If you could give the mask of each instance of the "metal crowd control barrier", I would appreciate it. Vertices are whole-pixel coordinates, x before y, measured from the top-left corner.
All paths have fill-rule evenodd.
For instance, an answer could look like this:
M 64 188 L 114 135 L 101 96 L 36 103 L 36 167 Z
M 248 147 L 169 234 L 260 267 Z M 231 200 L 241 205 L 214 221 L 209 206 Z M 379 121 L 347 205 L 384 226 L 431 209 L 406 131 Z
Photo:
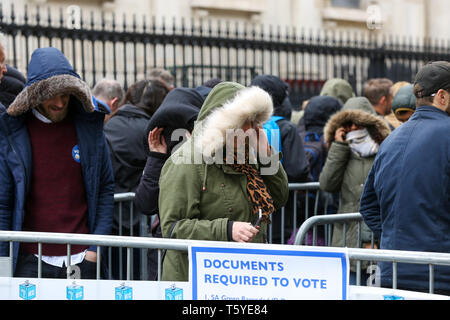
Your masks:
M 134 215 L 139 213 L 135 212 L 133 202 L 136 194 L 132 192 L 120 193 L 114 195 L 115 206 L 117 207 L 119 216 L 118 219 L 118 236 L 124 236 L 123 232 L 124 218 L 125 213 L 123 208 L 123 204 L 129 202 L 129 219 L 130 223 L 127 225 L 132 225 L 131 221 L 134 219 Z M 305 220 L 309 218 L 310 205 L 308 200 L 311 192 L 315 192 L 314 207 L 313 215 L 319 215 L 318 209 L 320 190 L 320 186 L 318 182 L 311 183 L 301 183 L 289 184 L 289 191 L 304 191 L 305 193 L 305 204 L 304 208 L 305 216 Z M 151 233 L 148 231 L 154 220 L 155 216 L 150 217 L 140 214 L 139 219 L 140 221 L 138 237 L 152 237 Z M 140 250 L 140 260 L 139 273 L 142 280 L 148 278 L 148 262 L 147 257 L 148 251 L 147 247 Z M 288 201 L 293 201 L 293 227 L 291 232 L 294 233 L 297 228 L 298 214 L 298 205 L 297 207 L 298 192 L 293 192 L 293 198 Z M 281 243 L 284 244 L 285 232 L 285 209 L 284 206 L 281 210 L 281 225 L 276 227 L 281 229 Z M 118 268 L 119 275 L 124 276 L 123 267 L 123 254 L 121 249 L 118 253 L 119 264 Z M 112 248 L 108 248 L 108 258 L 109 256 L 108 266 L 109 274 L 112 274 L 112 263 L 111 259 L 112 253 Z M 273 230 L 272 225 L 269 225 L 268 232 L 268 242 L 272 244 L 272 236 Z M 130 232 L 129 236 L 135 236 L 133 233 L 133 228 L 130 228 Z M 131 259 L 131 267 L 133 270 L 133 259 Z M 325 211 L 327 207 L 327 204 L 325 204 Z
M 118 209 L 119 218 L 118 225 L 118 236 L 124 236 L 123 228 L 124 222 L 124 213 L 123 204 L 129 202 L 129 216 L 130 222 L 133 221 L 135 215 L 139 214 L 139 234 L 133 234 L 133 228 L 130 228 L 130 237 L 136 236 L 141 237 L 152 237 L 149 228 L 153 223 L 155 216 L 151 217 L 137 213 L 134 209 L 133 201 L 136 193 L 130 192 L 128 193 L 120 193 L 114 195 L 114 202 Z M 297 183 L 289 184 L 289 190 L 293 191 L 293 197 L 288 201 L 293 201 L 292 220 L 292 234 L 297 228 L 299 213 L 297 202 L 298 196 L 297 191 L 305 191 L 304 219 L 308 220 L 310 211 L 310 194 L 315 192 L 313 216 L 317 216 L 321 214 L 318 210 L 319 205 L 320 185 L 317 181 L 312 183 Z M 148 248 L 140 248 L 140 264 L 139 268 L 140 280 L 148 279 L 148 261 L 147 256 L 148 252 Z M 281 228 L 281 244 L 284 244 L 286 215 L 285 208 L 281 208 L 281 225 L 275 227 Z M 118 272 L 122 278 L 124 274 L 123 266 L 124 255 L 120 249 L 117 256 L 119 261 Z M 110 276 L 112 273 L 112 248 L 108 248 L 108 269 Z M 269 225 L 268 232 L 268 242 L 273 243 L 272 239 L 273 225 Z M 8 261 L 4 262 L 0 257 L 0 268 L 5 269 L 2 266 L 9 263 Z M 133 270 L 133 259 L 130 260 L 131 269 Z M 324 209 L 326 211 L 328 204 L 325 202 Z M 328 239 L 328 231 L 324 236 Z M 133 255 L 133 248 L 130 253 Z
M 100 247 L 127 247 L 127 280 L 131 280 L 131 248 L 153 248 L 159 250 L 158 269 L 159 281 L 161 278 L 161 250 L 176 250 L 187 251 L 190 245 L 204 244 L 206 242 L 191 240 L 138 237 L 110 236 L 75 234 L 51 233 L 28 232 L 6 231 L 0 231 L 0 242 L 10 242 L 10 255 L 12 254 L 12 250 L 13 242 L 27 242 L 38 243 L 38 248 L 42 249 L 42 243 L 63 244 L 67 245 L 67 255 L 70 260 L 71 245 L 82 245 L 97 246 L 97 280 L 100 280 L 100 266 L 101 262 Z M 436 253 L 412 251 L 378 250 L 368 249 L 348 248 L 348 253 L 349 259 L 358 261 L 367 260 L 393 262 L 393 289 L 397 289 L 397 263 L 429 264 L 429 292 L 434 294 L 434 274 L 433 269 L 435 265 L 450 266 L 450 253 Z M 41 250 L 40 251 L 38 266 L 38 277 L 41 278 L 42 267 Z M 212 244 L 224 244 L 217 242 L 210 242 Z M 12 257 L 10 256 L 11 267 L 12 271 Z
M 291 233 L 294 233 L 297 228 L 297 222 L 299 217 L 298 212 L 298 204 L 297 206 L 298 195 L 297 191 L 305 191 L 305 203 L 304 207 L 305 221 L 309 218 L 310 205 L 309 204 L 309 198 L 310 192 L 315 192 L 314 207 L 313 215 L 315 216 L 321 214 L 318 210 L 319 204 L 319 199 L 321 191 L 319 182 L 312 182 L 308 183 L 289 183 L 289 191 L 294 191 L 292 199 L 289 199 L 289 201 L 293 201 L 293 211 L 292 220 L 293 224 Z M 285 206 L 281 210 L 281 225 L 276 227 L 281 229 L 281 244 L 284 244 L 285 234 L 285 225 L 286 217 Z M 269 225 L 268 230 L 268 242 L 273 243 L 272 239 L 273 231 L 272 225 Z M 325 214 L 329 203 L 324 203 L 324 214 Z M 326 233 L 326 240 L 328 237 L 328 233 Z
M 298 196 L 298 191 L 305 191 L 304 212 L 304 220 L 309 219 L 310 207 L 310 194 L 315 192 L 314 201 L 314 209 L 312 214 L 316 216 L 323 213 L 319 213 L 319 197 L 321 192 L 319 182 L 313 182 L 311 183 L 293 183 L 289 184 L 289 190 L 294 191 L 293 196 L 289 201 L 293 201 L 292 212 L 292 228 L 291 233 L 294 234 L 297 229 L 298 221 L 300 217 L 298 213 L 299 209 L 297 204 Z M 115 204 L 118 208 L 119 217 L 118 230 L 119 236 L 123 236 L 123 225 L 124 219 L 123 204 L 129 201 L 130 207 L 129 217 L 131 222 L 136 213 L 134 209 L 133 202 L 136 193 L 128 192 L 130 193 L 120 193 L 114 195 Z M 153 223 L 155 216 L 149 217 L 145 215 L 140 215 L 140 224 L 138 237 L 153 237 L 148 230 Z M 148 248 L 140 249 L 140 260 L 139 273 L 142 280 L 148 278 L 148 259 L 147 261 Z M 286 211 L 284 207 L 281 210 L 281 224 L 275 227 L 281 229 L 281 244 L 284 244 L 285 234 Z M 119 262 L 119 274 L 123 277 L 123 255 L 122 250 L 119 250 L 118 256 Z M 270 224 L 268 228 L 268 242 L 273 243 L 272 238 L 274 225 Z M 112 274 L 112 262 L 110 258 L 108 264 L 109 274 Z M 326 241 L 329 242 L 329 233 L 326 229 L 325 236 Z M 112 257 L 112 249 L 108 248 L 108 256 Z M 325 214 L 329 203 L 325 203 L 324 206 Z M 132 228 L 129 236 L 134 236 Z M 133 258 L 130 262 L 133 270 Z
M 346 247 L 346 234 L 347 232 L 346 227 L 347 223 L 354 222 L 358 222 L 357 237 L 358 248 L 361 246 L 361 224 L 363 221 L 363 216 L 359 213 L 347 213 L 345 214 L 335 214 L 326 216 L 315 216 L 308 219 L 303 223 L 297 233 L 295 238 L 294 245 L 304 245 L 306 236 L 310 229 L 313 228 L 313 245 L 317 244 L 316 243 L 316 227 L 320 225 L 327 225 L 337 223 L 343 223 L 342 237 L 343 241 L 342 247 Z M 356 284 L 359 285 L 361 284 L 361 260 L 356 260 L 357 263 L 356 268 Z M 372 231 L 371 240 L 371 248 L 374 249 L 374 235 Z
M 118 208 L 119 217 L 118 230 L 118 235 L 123 237 L 123 221 L 124 223 L 123 214 L 123 204 L 128 202 L 130 204 L 129 225 L 133 225 L 132 221 L 134 220 L 134 206 L 133 202 L 135 197 L 135 193 L 131 192 L 127 193 L 119 193 L 114 195 L 114 200 L 115 204 Z M 139 234 L 136 236 L 145 237 L 152 237 L 148 230 L 155 217 L 154 216 L 150 217 L 141 214 L 139 217 Z M 140 249 L 140 273 L 141 279 L 147 279 L 148 274 L 147 269 L 148 271 L 147 249 Z M 119 271 L 118 271 L 121 276 L 123 275 L 123 254 L 121 249 L 118 253 L 119 257 Z M 111 259 L 112 255 L 112 249 L 108 247 L 108 255 L 109 259 L 108 266 L 109 274 L 112 275 L 112 263 Z M 130 230 L 130 236 L 134 236 L 134 229 L 133 226 Z M 131 261 L 131 267 L 133 270 L 133 258 Z
M 319 182 L 313 182 L 309 183 L 293 183 L 289 184 L 289 191 L 305 191 L 305 200 L 308 200 L 311 192 L 315 192 L 314 207 L 313 215 L 315 216 L 321 214 L 318 211 L 320 191 L 321 192 Z M 123 215 L 122 204 L 125 202 L 130 202 L 130 221 L 133 220 L 134 211 L 133 202 L 135 194 L 131 192 L 129 193 L 125 193 L 115 194 L 114 199 L 119 211 L 119 236 L 122 236 Z M 292 233 L 297 229 L 297 222 L 299 217 L 298 212 L 298 207 L 297 203 L 298 197 L 298 192 L 293 192 L 293 198 L 288 200 L 292 201 L 293 207 L 293 217 L 292 215 L 293 224 Z M 148 217 L 143 215 L 139 218 L 141 219 L 139 236 L 151 236 L 146 228 L 149 224 Z M 281 225 L 276 227 L 281 227 L 281 234 L 282 244 L 284 244 L 286 214 L 284 206 L 281 210 Z M 305 219 L 306 221 L 309 217 L 310 206 L 309 201 L 305 201 L 304 209 Z M 272 236 L 273 230 L 272 225 L 269 225 L 268 232 L 268 242 L 272 244 Z M 325 212 L 328 206 L 326 202 L 324 208 Z M 153 221 L 154 217 L 151 217 L 150 225 Z M 131 236 L 133 236 L 133 230 L 131 230 Z
M 343 223 L 343 246 L 346 247 L 346 227 L 347 223 L 352 222 L 358 222 L 357 237 L 357 243 L 361 244 L 361 222 L 363 222 L 363 216 L 359 213 L 346 213 L 344 214 L 338 214 L 317 216 L 311 217 L 306 220 L 300 227 L 296 235 L 294 243 L 296 245 L 305 244 L 305 239 L 308 232 L 313 227 L 313 245 L 316 245 L 317 240 L 316 237 L 316 227 L 320 225 L 324 225 L 338 223 Z M 373 248 L 374 239 L 373 232 L 372 235 L 372 246 Z

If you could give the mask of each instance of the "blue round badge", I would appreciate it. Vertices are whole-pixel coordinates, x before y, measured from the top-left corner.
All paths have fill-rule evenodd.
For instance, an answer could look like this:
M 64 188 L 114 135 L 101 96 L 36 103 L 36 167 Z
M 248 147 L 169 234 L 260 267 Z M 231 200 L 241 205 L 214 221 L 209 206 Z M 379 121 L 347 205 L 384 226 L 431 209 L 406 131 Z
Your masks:
M 72 155 L 74 160 L 78 163 L 80 163 L 80 155 L 79 146 L 77 145 L 76 144 L 72 150 Z

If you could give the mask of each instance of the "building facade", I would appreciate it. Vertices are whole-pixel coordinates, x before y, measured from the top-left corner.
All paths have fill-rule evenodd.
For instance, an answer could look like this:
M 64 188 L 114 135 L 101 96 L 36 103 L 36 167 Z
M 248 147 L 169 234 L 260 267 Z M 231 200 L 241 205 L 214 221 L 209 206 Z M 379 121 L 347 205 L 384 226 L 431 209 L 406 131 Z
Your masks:
M 134 82 L 144 78 L 149 69 L 156 67 L 168 69 L 174 74 L 177 86 L 197 86 L 209 78 L 237 81 L 247 85 L 256 74 L 273 74 L 285 79 L 298 94 L 300 101 L 317 93 L 325 80 L 334 77 L 346 78 L 360 94 L 364 81 L 371 77 L 386 76 L 396 81 L 410 81 L 422 64 L 431 59 L 448 59 L 450 31 L 445 22 L 450 11 L 450 0 L 225 0 L 76 0 L 31 0 L 3 0 L 0 4 L 0 32 L 6 33 L 7 62 L 25 73 L 32 51 L 37 47 L 54 46 L 60 48 L 73 64 L 78 73 L 92 86 L 101 78 L 113 78 L 123 82 L 125 89 Z
M 14 2 L 19 11 L 25 4 L 58 7 L 63 7 L 65 11 L 72 6 L 79 6 L 85 13 L 93 10 L 98 11 L 102 10 L 109 13 L 115 12 L 119 19 L 124 14 L 130 16 L 134 14 L 138 16 L 146 15 L 158 19 L 164 18 L 168 20 L 184 18 L 188 20 L 194 18 L 231 20 L 243 23 L 279 26 L 283 29 L 287 28 L 365 30 L 373 30 L 383 33 L 403 37 L 423 38 L 428 37 L 450 39 L 450 30 L 446 24 L 450 10 L 450 1 L 446 0 L 277 0 L 120 0 L 79 0 L 75 1 L 61 0 L 4 0 L 4 10 L 8 10 L 8 3 Z

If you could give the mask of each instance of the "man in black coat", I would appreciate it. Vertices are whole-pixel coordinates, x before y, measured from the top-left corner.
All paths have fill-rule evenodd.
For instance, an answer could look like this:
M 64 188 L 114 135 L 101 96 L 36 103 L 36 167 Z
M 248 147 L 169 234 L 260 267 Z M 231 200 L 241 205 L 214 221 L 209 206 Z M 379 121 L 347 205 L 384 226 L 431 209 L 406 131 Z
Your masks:
M 104 129 L 110 151 L 115 181 L 115 193 L 135 192 L 139 182 L 146 163 L 148 151 L 143 144 L 145 137 L 147 124 L 170 90 L 166 84 L 158 80 L 141 80 L 132 85 L 127 92 L 128 99 L 106 123 Z M 121 215 L 117 205 L 115 209 L 113 229 L 113 234 L 139 236 L 140 210 L 134 210 L 132 218 L 129 203 L 123 203 Z M 139 250 L 134 250 L 133 279 L 139 279 Z M 116 269 L 119 264 L 113 263 L 113 278 L 124 278 Z M 116 253 L 118 248 L 113 248 L 112 253 L 113 259 L 117 258 Z M 122 259 L 123 266 L 121 270 L 126 270 L 126 259 Z M 126 257 L 126 252 L 123 250 L 122 256 Z

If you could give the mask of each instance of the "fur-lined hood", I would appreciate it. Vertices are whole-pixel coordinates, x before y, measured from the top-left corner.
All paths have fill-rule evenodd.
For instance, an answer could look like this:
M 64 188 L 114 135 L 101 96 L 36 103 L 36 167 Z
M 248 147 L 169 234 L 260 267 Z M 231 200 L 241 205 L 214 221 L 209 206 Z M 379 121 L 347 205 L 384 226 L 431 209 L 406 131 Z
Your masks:
M 223 147 L 225 143 L 227 130 L 241 128 L 245 122 L 250 121 L 256 125 L 260 125 L 269 120 L 273 112 L 273 103 L 270 95 L 265 91 L 258 87 L 253 87 L 247 88 L 237 83 L 225 82 L 216 86 L 208 96 L 200 111 L 194 131 L 195 145 L 197 150 L 200 150 L 202 154 L 210 156 Z
M 89 87 L 73 69 L 66 57 L 57 49 L 52 47 L 36 49 L 32 55 L 29 65 L 27 82 L 24 88 L 10 105 L 7 111 L 10 116 L 19 116 L 25 113 L 39 105 L 44 101 L 57 95 L 66 94 L 72 95 L 80 101 L 86 112 L 93 112 L 95 109 L 92 99 L 91 91 Z
M 333 115 L 327 123 L 324 129 L 324 135 L 325 143 L 329 149 L 331 145 L 335 138 L 335 134 L 336 130 L 345 124 L 351 122 L 363 127 L 367 128 L 370 135 L 378 144 L 381 144 L 384 140 L 391 132 L 389 127 L 385 120 L 376 115 L 361 110 L 351 109 L 346 109 L 348 110 L 343 110 Z

